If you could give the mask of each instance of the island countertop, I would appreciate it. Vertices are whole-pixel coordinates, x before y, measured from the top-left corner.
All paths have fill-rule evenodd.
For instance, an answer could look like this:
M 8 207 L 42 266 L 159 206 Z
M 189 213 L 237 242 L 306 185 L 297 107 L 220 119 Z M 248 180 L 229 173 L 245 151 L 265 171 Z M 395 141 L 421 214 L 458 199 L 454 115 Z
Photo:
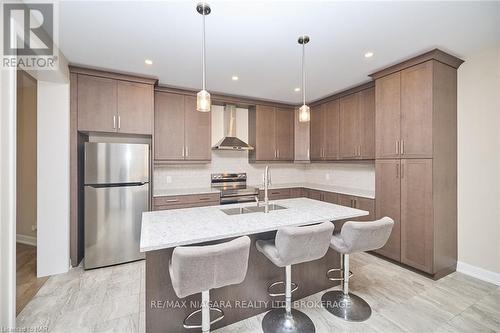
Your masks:
M 140 246 L 141 252 L 145 252 L 185 245 L 189 245 L 276 230 L 286 226 L 297 226 L 329 221 L 348 219 L 368 215 L 367 211 L 352 208 L 306 198 L 291 199 L 269 201 L 288 208 L 267 213 L 261 212 L 237 215 L 228 215 L 220 210 L 224 209 L 238 207 L 255 206 L 255 203 L 238 204 L 181 209 L 147 212 L 143 213 Z

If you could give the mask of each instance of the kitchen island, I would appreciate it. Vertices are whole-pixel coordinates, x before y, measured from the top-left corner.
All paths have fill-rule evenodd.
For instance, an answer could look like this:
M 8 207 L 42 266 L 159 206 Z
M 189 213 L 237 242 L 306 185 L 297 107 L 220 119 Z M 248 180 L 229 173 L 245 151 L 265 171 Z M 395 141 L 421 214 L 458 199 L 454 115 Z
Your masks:
M 274 282 L 284 280 L 284 271 L 271 263 L 255 249 L 255 240 L 260 239 L 272 239 L 279 228 L 290 226 L 298 226 L 330 221 L 343 220 L 368 215 L 365 211 L 305 198 L 275 200 L 271 204 L 280 205 L 282 209 L 272 210 L 268 213 L 258 212 L 255 203 L 216 206 L 149 212 L 143 213 L 140 248 L 142 252 L 146 252 L 146 333 L 167 332 L 188 332 L 182 325 L 183 320 L 189 313 L 198 308 L 201 298 L 200 294 L 189 296 L 183 299 L 177 298 L 171 284 L 168 267 L 173 249 L 177 246 L 212 244 L 244 235 L 250 236 L 252 242 L 246 279 L 240 284 L 212 290 L 210 296 L 213 303 L 224 310 L 225 318 L 213 325 L 212 329 L 228 325 L 266 311 L 282 299 L 272 299 L 267 292 L 268 286 Z M 323 259 L 296 265 L 292 268 L 292 280 L 300 286 L 293 295 L 294 301 L 336 285 L 326 278 L 326 273 L 330 268 L 339 266 L 339 255 L 330 249 Z

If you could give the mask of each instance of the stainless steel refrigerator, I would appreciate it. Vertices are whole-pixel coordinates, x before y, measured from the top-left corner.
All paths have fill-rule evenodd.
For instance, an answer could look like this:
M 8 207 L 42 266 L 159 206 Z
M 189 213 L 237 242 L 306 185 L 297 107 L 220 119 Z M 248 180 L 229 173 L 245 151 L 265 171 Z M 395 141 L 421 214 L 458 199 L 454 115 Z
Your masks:
M 144 254 L 139 251 L 142 213 L 149 210 L 150 205 L 149 198 L 149 173 L 150 168 L 149 157 L 149 144 L 97 143 L 86 142 L 85 147 L 84 186 L 84 235 L 85 239 L 84 268 L 89 269 L 132 261 L 144 258 Z

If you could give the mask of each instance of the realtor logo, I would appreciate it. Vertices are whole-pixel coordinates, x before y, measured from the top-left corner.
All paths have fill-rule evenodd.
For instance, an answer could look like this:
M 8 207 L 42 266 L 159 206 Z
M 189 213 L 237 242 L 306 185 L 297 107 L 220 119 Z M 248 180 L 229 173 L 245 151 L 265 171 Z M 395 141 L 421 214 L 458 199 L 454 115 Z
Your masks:
M 54 33 L 55 29 L 54 24 L 54 3 L 18 3 L 3 3 L 3 44 L 3 52 L 2 67 L 7 68 L 38 69 L 56 69 L 57 58 L 54 54 Z

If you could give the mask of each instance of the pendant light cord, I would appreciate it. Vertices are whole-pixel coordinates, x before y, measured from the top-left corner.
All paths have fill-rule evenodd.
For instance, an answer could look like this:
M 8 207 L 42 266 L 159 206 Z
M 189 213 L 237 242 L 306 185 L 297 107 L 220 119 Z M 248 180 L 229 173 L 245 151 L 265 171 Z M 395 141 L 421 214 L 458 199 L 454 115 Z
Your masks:
M 305 79 L 305 43 L 302 43 L 303 50 L 302 51 L 302 83 L 303 101 L 303 105 L 305 105 L 306 94 Z
M 206 68 L 205 51 L 206 53 L 205 44 L 205 13 L 202 14 L 203 18 L 203 30 L 202 49 L 202 89 L 205 90 L 206 86 L 206 75 L 205 70 L 206 72 Z

